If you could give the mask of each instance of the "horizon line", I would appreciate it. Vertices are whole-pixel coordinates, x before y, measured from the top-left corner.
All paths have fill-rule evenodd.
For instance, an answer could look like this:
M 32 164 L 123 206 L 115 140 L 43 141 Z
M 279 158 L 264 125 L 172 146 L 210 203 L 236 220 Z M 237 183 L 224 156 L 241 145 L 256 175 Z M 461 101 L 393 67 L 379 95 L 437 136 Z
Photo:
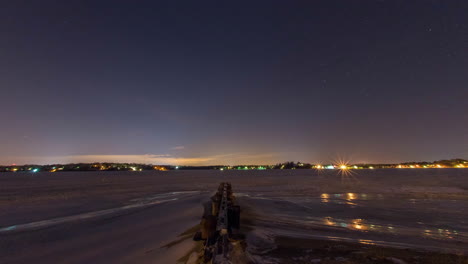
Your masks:
M 45 163 L 41 164 L 37 163 L 9 164 L 10 165 L 0 164 L 0 167 L 23 166 L 43 166 L 62 165 L 85 164 L 132 164 L 145 165 L 158 166 L 199 167 L 207 167 L 230 166 L 232 167 L 237 166 L 274 166 L 280 164 L 290 163 L 314 165 L 340 165 L 344 164 L 349 165 L 393 165 L 397 164 L 418 163 L 432 163 L 444 161 L 453 161 L 457 160 L 468 161 L 467 159 L 461 158 L 452 158 L 450 159 L 443 159 L 431 161 L 415 161 L 393 162 L 388 163 L 384 162 L 375 162 L 371 163 L 367 162 L 359 162 L 355 163 L 339 161 L 340 162 L 320 162 L 314 163 L 295 161 L 290 161 L 278 162 L 273 164 L 261 163 L 254 163 L 224 164 L 220 164 L 198 165 L 194 164 L 190 165 L 176 164 L 151 163 L 131 162 L 111 162 L 107 161 L 103 162 L 99 161 L 93 162 L 80 162 L 58 163 Z

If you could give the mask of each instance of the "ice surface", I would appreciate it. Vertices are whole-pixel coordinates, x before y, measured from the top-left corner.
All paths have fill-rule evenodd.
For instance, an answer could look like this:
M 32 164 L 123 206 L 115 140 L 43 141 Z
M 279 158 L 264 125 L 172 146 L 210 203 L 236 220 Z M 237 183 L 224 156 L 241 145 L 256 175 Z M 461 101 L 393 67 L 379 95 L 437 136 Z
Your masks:
M 107 260 L 112 263 L 112 254 L 119 258 L 120 263 L 152 263 L 157 258 L 164 258 L 165 263 L 173 263 L 193 247 L 193 243 L 178 236 L 198 223 L 202 212 L 202 204 L 214 192 L 221 181 L 230 181 L 241 207 L 254 221 L 248 223 L 254 229 L 246 238 L 254 258 L 256 252 L 267 252 L 275 246 L 273 242 L 275 236 L 307 237 L 400 247 L 421 248 L 440 251 L 467 252 L 468 244 L 468 169 L 387 169 L 383 170 L 358 170 L 347 173 L 331 170 L 204 171 L 82 172 L 42 173 L 33 174 L 21 173 L 9 173 L 0 175 L 0 230 L 4 233 L 0 240 L 0 254 L 14 263 L 26 263 L 30 260 L 42 260 L 46 263 L 63 261 L 63 255 L 81 261 Z M 41 230 L 14 232 L 17 227 L 34 227 L 38 223 L 46 224 Z M 164 247 L 169 243 L 181 240 L 170 247 Z M 26 244 L 29 254 L 24 254 Z

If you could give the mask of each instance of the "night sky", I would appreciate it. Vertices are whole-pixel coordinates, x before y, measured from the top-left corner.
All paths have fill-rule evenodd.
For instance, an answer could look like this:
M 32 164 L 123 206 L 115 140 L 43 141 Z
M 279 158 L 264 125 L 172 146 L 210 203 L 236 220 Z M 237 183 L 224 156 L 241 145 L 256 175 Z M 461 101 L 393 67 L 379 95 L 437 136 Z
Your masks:
M 184 165 L 260 163 L 269 164 L 290 160 L 315 163 L 344 159 L 354 162 L 392 162 L 468 158 L 468 0 L 416 1 L 400 0 L 376 1 L 129 1 L 16 1 L 2 1 L 0 8 L 0 83 L 1 95 L 0 164 L 49 163 L 108 161 L 157 163 Z

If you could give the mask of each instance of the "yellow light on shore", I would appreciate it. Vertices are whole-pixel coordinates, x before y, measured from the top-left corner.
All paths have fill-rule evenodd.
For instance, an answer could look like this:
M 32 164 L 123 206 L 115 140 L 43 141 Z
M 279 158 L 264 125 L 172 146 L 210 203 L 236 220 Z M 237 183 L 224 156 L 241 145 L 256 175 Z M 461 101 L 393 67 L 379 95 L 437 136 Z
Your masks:
M 356 199 L 356 194 L 352 193 L 347 193 L 347 200 L 352 200 Z
M 364 225 L 362 219 L 354 219 L 352 222 L 352 227 L 359 230 L 366 230 L 367 228 L 365 224 Z
M 343 169 L 347 169 L 347 166 L 343 164 L 344 165 L 340 165 L 340 169 L 345 170 Z
M 331 200 L 328 199 L 330 198 L 329 194 L 325 193 L 321 194 L 321 202 L 326 203 L 327 203 Z
M 336 224 L 334 223 L 332 218 L 330 217 L 324 217 L 324 221 L 326 225 L 333 226 Z

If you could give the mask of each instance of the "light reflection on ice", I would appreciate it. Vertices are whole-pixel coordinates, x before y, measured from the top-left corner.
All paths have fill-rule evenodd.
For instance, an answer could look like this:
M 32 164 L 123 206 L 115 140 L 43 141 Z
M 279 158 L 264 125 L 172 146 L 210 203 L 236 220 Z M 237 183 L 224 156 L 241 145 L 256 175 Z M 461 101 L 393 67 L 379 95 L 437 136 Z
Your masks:
M 405 243 L 412 241 L 416 248 L 420 242 L 422 247 L 434 244 L 428 241 L 441 241 L 438 243 L 448 243 L 452 241 L 457 244 L 456 248 L 468 242 L 468 227 L 464 221 L 453 221 L 448 222 L 440 221 L 447 216 L 434 214 L 432 212 L 442 213 L 441 209 L 450 210 L 450 207 L 438 207 L 437 203 L 446 203 L 442 200 L 430 198 L 432 197 L 413 198 L 403 195 L 349 192 L 337 193 L 324 193 L 312 195 L 303 195 L 279 196 L 251 193 L 245 197 L 251 201 L 258 201 L 261 205 L 255 207 L 261 221 L 268 221 L 272 224 L 288 228 L 297 228 L 301 230 L 320 230 L 319 233 L 334 236 L 348 236 L 356 239 L 358 243 L 371 244 L 378 238 L 382 244 L 387 239 L 396 243 Z M 462 201 L 451 202 L 449 203 L 466 203 Z

